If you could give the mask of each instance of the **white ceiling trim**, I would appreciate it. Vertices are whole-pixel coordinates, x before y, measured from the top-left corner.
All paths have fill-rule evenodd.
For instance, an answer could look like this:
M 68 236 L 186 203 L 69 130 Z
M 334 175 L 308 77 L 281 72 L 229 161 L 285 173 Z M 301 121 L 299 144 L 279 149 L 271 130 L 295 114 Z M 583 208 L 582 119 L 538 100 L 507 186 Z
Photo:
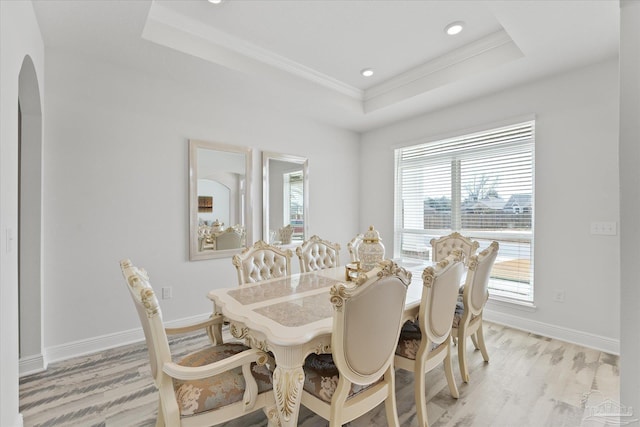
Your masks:
M 365 113 L 373 111 L 454 81 L 462 79 L 524 56 L 522 52 L 513 41 L 506 31 L 502 29 L 493 33 L 396 76 L 365 91 L 363 102 Z
M 237 60 L 230 53 L 234 53 L 274 67 L 291 74 L 305 79 L 361 101 L 363 100 L 364 92 L 359 89 L 270 51 L 245 41 L 167 8 L 154 1 L 151 6 L 143 32 L 143 38 L 164 45 L 180 50 L 228 67 L 246 72 L 251 71 L 245 66 L 239 66 L 247 61 Z M 225 55 L 213 55 L 205 53 L 196 54 L 193 46 L 171 42 L 166 38 L 170 34 L 175 34 L 177 30 L 201 39 L 210 44 L 211 50 L 220 52 L 221 48 L 229 52 Z

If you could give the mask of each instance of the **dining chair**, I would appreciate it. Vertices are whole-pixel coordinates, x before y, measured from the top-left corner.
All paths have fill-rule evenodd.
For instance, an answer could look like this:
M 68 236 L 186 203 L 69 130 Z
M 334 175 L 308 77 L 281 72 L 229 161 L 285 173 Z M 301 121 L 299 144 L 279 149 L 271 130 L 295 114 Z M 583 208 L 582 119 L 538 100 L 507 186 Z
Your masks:
M 426 373 L 432 370 L 444 361 L 444 370 L 451 395 L 455 398 L 459 397 L 453 374 L 451 355 L 450 333 L 452 329 L 453 313 L 457 301 L 458 287 L 465 270 L 461 249 L 454 249 L 450 255 L 437 263 L 435 267 L 430 266 L 424 269 L 422 276 L 423 283 L 422 296 L 417 320 L 407 322 L 402 326 L 395 357 L 395 367 L 414 372 L 414 392 L 419 426 L 428 427 L 428 422 L 426 402 Z
M 468 265 L 469 259 L 476 252 L 479 247 L 479 242 L 470 239 L 457 232 L 450 233 L 451 234 L 437 238 L 431 239 L 430 243 L 432 247 L 432 261 L 437 262 L 445 258 L 455 249 L 461 249 L 463 253 L 465 265 Z
M 232 261 L 237 270 L 238 280 L 239 285 L 271 279 L 291 275 L 291 259 L 293 252 L 288 249 L 281 249 L 276 246 L 272 246 L 259 239 L 253 246 L 247 248 L 240 253 L 233 256 Z
M 457 339 L 459 367 L 463 382 L 469 382 L 469 376 L 466 358 L 466 338 L 470 336 L 476 349 L 480 350 L 484 360 L 488 363 L 489 359 L 483 335 L 483 310 L 489 295 L 488 288 L 490 273 L 496 259 L 499 248 L 498 242 L 493 241 L 489 246 L 478 254 L 471 256 L 468 265 L 468 270 L 462 294 L 459 293 L 454 316 L 451 335 Z
M 272 375 L 266 364 L 271 359 L 263 351 L 252 349 L 240 343 L 223 343 L 220 335 L 217 342 L 184 356 L 177 362 L 172 361 L 172 356 L 168 341 L 168 335 L 181 334 L 204 330 L 211 334 L 211 328 L 220 326 L 224 320 L 217 314 L 206 321 L 178 328 L 164 328 L 161 311 L 145 270 L 136 267 L 128 260 L 122 260 L 120 265 L 143 329 L 149 355 L 152 376 L 159 395 L 158 412 L 156 426 L 210 426 L 222 423 L 261 409 L 265 412 L 270 426 L 277 425 L 274 397 L 271 380 Z
M 218 250 L 235 249 L 239 249 L 242 247 L 243 235 L 243 231 L 244 230 L 232 227 L 230 227 L 225 230 L 215 235 L 215 249 Z
M 347 244 L 347 248 L 349 252 L 350 256 L 350 261 L 353 262 L 359 262 L 358 248 L 363 241 L 364 237 L 364 234 L 358 234 L 349 242 Z
M 312 235 L 310 239 L 304 242 L 300 246 L 296 248 L 296 254 L 299 260 L 301 273 L 339 266 L 340 262 L 339 256 L 340 246 L 338 243 L 333 243 L 322 239 L 316 235 Z
M 305 361 L 304 368 L 305 378 L 301 399 L 302 404 L 328 421 L 330 427 L 340 426 L 370 411 L 384 401 L 388 426 L 399 426 L 395 393 L 395 375 L 393 361 L 403 316 L 407 288 L 411 279 L 411 274 L 391 261 L 386 259 L 378 267 L 359 275 L 355 283 L 337 284 L 330 289 L 330 299 L 333 306 L 333 327 L 331 339 L 331 354 L 311 354 Z

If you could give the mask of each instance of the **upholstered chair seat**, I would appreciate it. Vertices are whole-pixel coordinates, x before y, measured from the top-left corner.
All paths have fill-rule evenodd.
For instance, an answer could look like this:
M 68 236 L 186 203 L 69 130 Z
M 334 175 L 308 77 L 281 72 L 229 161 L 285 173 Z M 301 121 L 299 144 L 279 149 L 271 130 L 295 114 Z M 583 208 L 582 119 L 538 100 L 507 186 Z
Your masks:
M 322 239 L 316 235 L 314 235 L 295 250 L 299 259 L 301 272 L 306 272 L 319 270 L 327 268 L 336 267 L 340 265 L 339 255 L 340 245 L 336 243 L 332 243 Z
M 256 282 L 287 276 L 291 274 L 291 258 L 293 254 L 289 249 L 283 250 L 275 246 L 270 245 L 262 241 L 258 241 L 253 246 L 246 249 L 241 253 L 234 255 L 232 261 L 237 270 L 239 285 Z
M 173 384 L 177 398 L 181 416 L 194 415 L 223 407 L 242 400 L 246 386 L 241 367 L 237 367 L 215 376 L 190 380 L 173 380 Z M 220 361 L 248 350 L 248 347 L 240 343 L 224 343 L 216 346 L 209 346 L 188 355 L 179 361 L 178 365 L 188 367 L 199 367 Z M 272 389 L 271 374 L 266 365 L 259 365 L 251 363 L 251 373 L 255 379 L 258 386 L 258 393 L 262 393 Z
M 414 321 L 406 321 L 402 328 L 395 354 L 402 357 L 412 360 L 416 359 L 417 352 L 420 346 L 422 338 L 422 334 L 418 322 Z M 438 347 L 438 345 L 432 342 L 429 351 L 432 351 Z
M 335 363 L 331 354 L 317 354 L 313 353 L 307 357 L 303 368 L 305 373 L 305 379 L 303 389 L 314 396 L 330 404 L 339 380 L 339 371 Z M 352 383 L 347 400 L 361 392 L 377 384 L 382 378 L 380 380 L 370 384 L 360 385 Z

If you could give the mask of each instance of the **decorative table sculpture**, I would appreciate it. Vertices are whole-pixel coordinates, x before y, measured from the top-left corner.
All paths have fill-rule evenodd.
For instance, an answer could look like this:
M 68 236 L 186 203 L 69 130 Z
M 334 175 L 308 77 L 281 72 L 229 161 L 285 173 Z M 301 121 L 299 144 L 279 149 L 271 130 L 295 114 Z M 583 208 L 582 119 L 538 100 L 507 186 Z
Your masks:
M 363 241 L 358 248 L 358 254 L 360 262 L 360 269 L 365 272 L 370 270 L 377 266 L 378 263 L 384 259 L 385 251 L 384 245 L 383 245 L 378 231 L 372 226 L 370 226 L 368 231 L 364 235 Z

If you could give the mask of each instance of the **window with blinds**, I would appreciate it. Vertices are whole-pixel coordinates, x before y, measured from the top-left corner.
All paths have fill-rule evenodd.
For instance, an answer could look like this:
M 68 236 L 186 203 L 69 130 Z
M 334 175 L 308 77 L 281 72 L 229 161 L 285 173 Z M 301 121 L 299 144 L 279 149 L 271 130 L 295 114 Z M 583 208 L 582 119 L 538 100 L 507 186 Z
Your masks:
M 499 242 L 500 248 L 490 279 L 490 295 L 530 302 L 533 300 L 534 126 L 534 121 L 423 144 L 395 149 L 396 178 L 395 187 L 395 257 L 430 259 L 430 240 L 455 231 L 480 242 L 480 250 L 495 240 Z

